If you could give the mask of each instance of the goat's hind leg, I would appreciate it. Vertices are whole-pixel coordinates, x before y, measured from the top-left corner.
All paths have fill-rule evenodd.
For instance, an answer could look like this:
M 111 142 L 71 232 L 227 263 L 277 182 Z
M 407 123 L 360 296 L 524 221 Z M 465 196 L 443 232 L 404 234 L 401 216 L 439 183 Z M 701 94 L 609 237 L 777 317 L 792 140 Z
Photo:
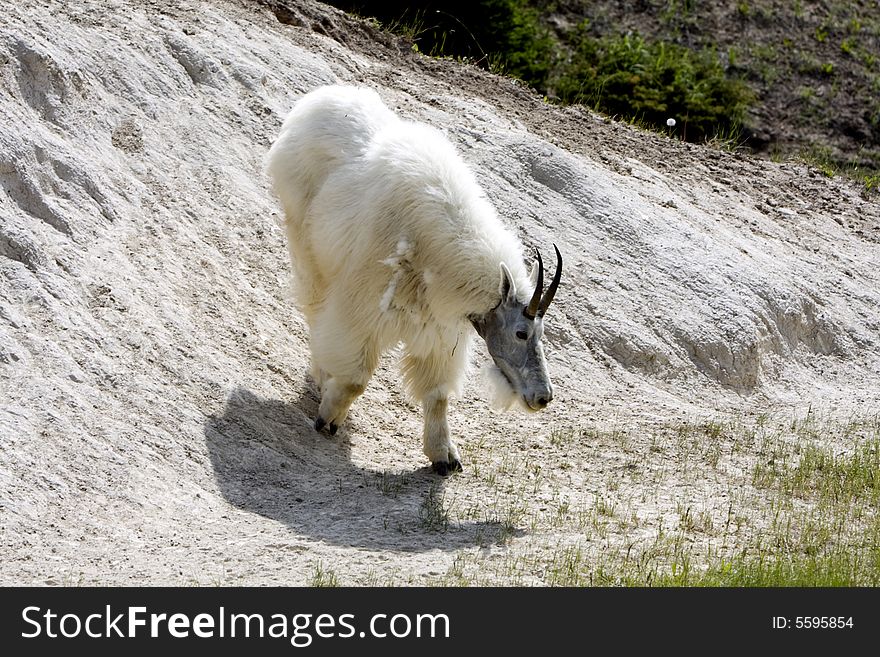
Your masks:
M 374 336 L 361 340 L 352 340 L 353 331 L 348 330 L 342 314 L 332 308 L 322 311 L 316 319 L 317 324 L 312 334 L 313 371 L 320 377 L 321 399 L 315 424 L 316 431 L 327 430 L 332 436 L 345 419 L 352 403 L 364 390 L 378 363 L 378 350 Z
M 331 376 L 324 384 L 322 388 L 321 402 L 319 407 L 318 416 L 315 421 L 315 429 L 320 432 L 326 428 L 331 436 L 337 432 L 339 426 L 345 419 L 352 403 L 364 390 L 366 384 Z

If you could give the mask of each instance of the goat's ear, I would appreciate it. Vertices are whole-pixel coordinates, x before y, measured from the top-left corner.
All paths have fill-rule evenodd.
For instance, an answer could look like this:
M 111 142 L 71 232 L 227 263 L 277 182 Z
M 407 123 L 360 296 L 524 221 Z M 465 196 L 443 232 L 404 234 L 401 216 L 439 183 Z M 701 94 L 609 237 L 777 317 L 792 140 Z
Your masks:
M 503 262 L 500 264 L 501 276 L 501 281 L 499 290 L 501 294 L 502 302 L 515 300 L 517 291 L 516 286 L 511 273 L 507 266 Z
M 534 288 L 537 282 L 538 268 L 538 264 L 536 259 L 532 264 L 529 273 L 529 279 L 532 287 Z

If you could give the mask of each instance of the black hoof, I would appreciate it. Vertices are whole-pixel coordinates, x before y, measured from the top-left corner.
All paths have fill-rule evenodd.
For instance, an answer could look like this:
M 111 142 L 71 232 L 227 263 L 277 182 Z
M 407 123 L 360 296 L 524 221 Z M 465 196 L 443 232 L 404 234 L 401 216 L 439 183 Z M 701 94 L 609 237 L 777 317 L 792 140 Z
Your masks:
M 328 424 L 323 418 L 319 417 L 315 421 L 315 427 L 316 431 L 320 432 L 326 428 L 328 434 L 332 436 L 336 434 L 338 429 L 338 425 L 332 422 Z
M 462 471 L 462 467 L 460 462 L 456 460 L 449 461 L 451 462 L 440 461 L 432 463 L 432 468 L 435 473 L 441 476 L 447 476 L 452 473 Z

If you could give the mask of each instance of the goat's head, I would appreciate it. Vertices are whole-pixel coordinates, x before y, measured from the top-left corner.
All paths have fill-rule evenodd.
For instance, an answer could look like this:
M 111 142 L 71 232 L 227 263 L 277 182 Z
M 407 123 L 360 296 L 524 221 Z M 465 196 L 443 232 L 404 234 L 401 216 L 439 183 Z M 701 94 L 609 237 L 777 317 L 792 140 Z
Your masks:
M 552 281 L 545 292 L 543 288 L 544 271 L 540 254 L 537 250 L 537 267 L 533 268 L 531 277 L 536 287 L 529 303 L 525 304 L 518 300 L 516 286 L 509 269 L 501 263 L 501 301 L 496 307 L 484 315 L 471 320 L 478 333 L 485 341 L 489 352 L 500 372 L 513 392 L 522 400 L 527 408 L 533 411 L 542 410 L 552 399 L 553 393 L 544 355 L 542 341 L 544 331 L 543 318 L 558 288 L 562 269 L 562 256 L 554 244 L 557 258 L 557 267 Z

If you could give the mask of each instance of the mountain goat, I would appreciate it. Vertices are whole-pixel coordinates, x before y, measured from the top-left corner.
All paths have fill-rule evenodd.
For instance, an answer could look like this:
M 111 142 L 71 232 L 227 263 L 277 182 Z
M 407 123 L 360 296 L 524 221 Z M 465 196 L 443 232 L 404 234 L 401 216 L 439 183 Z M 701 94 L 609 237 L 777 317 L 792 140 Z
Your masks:
M 384 349 L 404 343 L 402 371 L 408 391 L 424 408 L 423 450 L 441 476 L 462 469 L 458 449 L 450 439 L 447 417 L 447 399 L 459 391 L 466 368 L 472 327 L 484 340 L 497 368 L 496 377 L 528 410 L 541 410 L 553 399 L 542 344 L 544 315 L 559 285 L 562 263 L 558 248 L 555 276 L 544 293 L 540 252 L 531 273 L 527 273 L 518 241 L 499 219 L 471 172 L 450 143 L 437 129 L 398 118 L 371 89 L 332 85 L 309 92 L 294 105 L 268 155 L 268 172 L 284 210 L 286 234 L 294 271 L 296 300 L 309 326 L 313 376 L 322 393 L 314 428 L 334 434 L 357 396 L 363 392 Z

